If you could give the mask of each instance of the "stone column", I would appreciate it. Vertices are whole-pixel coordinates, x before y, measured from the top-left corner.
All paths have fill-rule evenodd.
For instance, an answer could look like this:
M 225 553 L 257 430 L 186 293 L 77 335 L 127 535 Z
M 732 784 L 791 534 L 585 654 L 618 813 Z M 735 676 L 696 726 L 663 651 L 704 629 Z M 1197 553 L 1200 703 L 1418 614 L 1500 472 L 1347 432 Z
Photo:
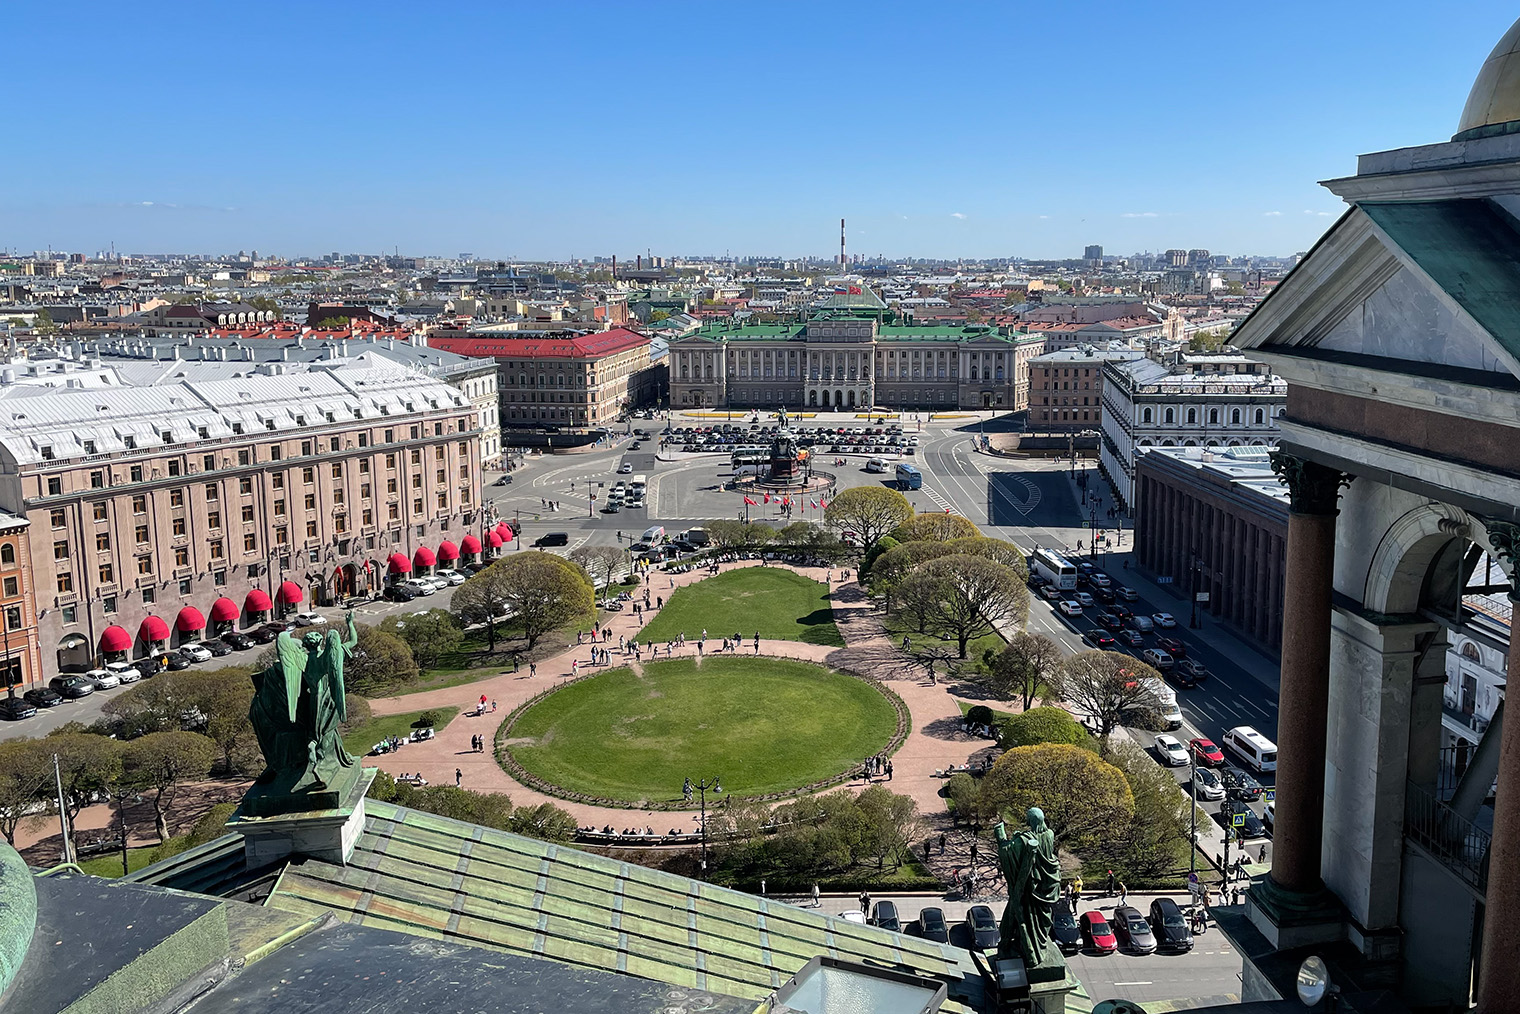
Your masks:
M 1272 466 L 1290 492 L 1281 665 L 1276 809 L 1271 878 L 1277 888 L 1308 895 L 1320 890 L 1331 630 L 1331 616 L 1337 507 L 1341 486 L 1351 480 L 1343 472 L 1280 452 L 1272 457 Z
M 1502 729 L 1485 908 L 1486 915 L 1483 934 L 1476 1010 L 1482 1014 L 1495 1014 L 1514 1009 L 1515 998 L 1520 997 L 1520 944 L 1507 920 L 1520 904 L 1520 708 L 1513 714 L 1506 714 Z M 1510 601 L 1513 611 L 1508 652 L 1508 673 L 1520 673 L 1520 581 L 1520 525 L 1483 518 L 1493 551 L 1510 565 Z

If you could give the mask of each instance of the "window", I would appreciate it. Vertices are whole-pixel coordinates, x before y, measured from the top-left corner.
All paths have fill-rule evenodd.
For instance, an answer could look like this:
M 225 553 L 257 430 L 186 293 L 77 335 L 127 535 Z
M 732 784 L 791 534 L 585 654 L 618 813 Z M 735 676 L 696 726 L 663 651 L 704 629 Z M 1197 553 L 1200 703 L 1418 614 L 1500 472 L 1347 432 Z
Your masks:
M 208 472 L 215 471 L 215 455 L 208 454 L 203 456 L 203 471 Z
M 397 503 L 391 502 L 388 507 L 388 520 L 399 520 L 399 507 Z
M 144 474 L 143 466 L 139 464 L 135 464 L 130 467 L 129 471 L 130 481 L 135 482 L 143 482 Z
M 420 434 L 419 426 L 413 424 L 410 428 L 410 438 L 415 440 L 419 438 Z
M 1194 408 L 1189 408 L 1187 412 L 1187 423 L 1191 425 L 1197 423 L 1197 410 Z
M 340 438 L 336 436 L 330 437 L 330 451 L 337 452 L 341 450 Z
M 61 495 L 61 477 L 55 476 L 47 477 L 47 491 L 49 495 Z
M 414 474 L 412 477 L 412 487 L 415 489 L 421 488 L 423 478 L 421 474 Z
M 1167 424 L 1173 424 L 1175 421 L 1175 416 L 1174 409 L 1170 408 L 1166 408 L 1164 416 L 1164 422 Z
M 107 595 L 102 597 L 102 609 L 104 614 L 114 614 L 117 610 L 117 596 L 113 595 Z
M 244 505 L 241 510 L 241 517 L 243 522 L 250 523 L 254 521 L 254 509 L 252 505 Z
M 224 558 L 224 546 L 221 539 L 210 541 L 210 559 L 220 559 Z
M 188 547 L 181 546 L 174 549 L 174 563 L 176 567 L 185 567 L 189 565 L 189 554 Z
M 219 499 L 219 485 L 214 484 L 207 484 L 205 488 L 205 493 L 207 501 L 214 502 Z
M 212 576 L 214 585 L 218 587 L 226 586 L 227 580 L 227 573 L 224 569 L 213 571 Z
M 283 450 L 282 446 L 277 444 L 278 445 L 270 445 L 269 450 L 269 454 L 270 460 L 277 461 L 282 460 L 283 454 Z
M 240 493 L 246 495 L 252 493 L 252 481 L 251 477 L 245 476 L 240 478 L 239 483 L 239 489 Z
M 114 569 L 112 563 L 106 562 L 99 565 L 98 572 L 99 581 L 105 584 L 114 583 Z
M 180 460 L 176 458 L 168 461 L 167 466 L 168 475 L 172 477 L 179 477 L 181 473 L 181 464 Z
M 106 521 L 108 514 L 106 502 L 97 502 L 93 504 L 93 517 L 95 521 Z
M 437 508 L 444 509 L 448 507 L 448 502 L 447 493 L 443 492 L 437 493 Z
M 1241 425 L 1241 414 L 1240 409 L 1236 408 L 1232 409 L 1231 418 L 1231 425 Z
M 1209 425 L 1217 425 L 1219 422 L 1219 413 L 1217 408 L 1211 408 L 1209 411 Z
M 423 499 L 418 498 L 413 500 L 413 510 L 414 514 L 422 514 L 424 507 Z
M 335 504 L 343 504 L 345 500 L 345 492 L 342 487 L 338 487 L 333 490 L 332 496 Z
M 256 550 L 256 535 L 249 533 L 244 535 L 244 550 L 250 552 Z
M 396 494 L 398 490 L 398 486 L 397 479 L 393 477 L 387 479 L 386 488 L 388 494 Z
M 387 453 L 385 459 L 386 467 L 392 469 L 396 468 L 396 455 L 393 453 Z
M 70 572 L 60 572 L 57 576 L 57 590 L 61 593 L 71 592 L 73 588 L 72 581 L 72 576 Z
M 288 528 L 280 527 L 275 530 L 275 543 L 278 545 L 284 545 L 288 544 Z
M 334 528 L 337 533 L 342 533 L 347 531 L 347 520 L 346 516 L 340 515 L 334 518 Z
M 71 604 L 66 605 L 61 608 L 62 619 L 65 624 L 72 624 L 77 622 L 77 606 Z
M 371 464 L 370 459 L 364 458 L 359 461 L 359 472 L 362 474 L 369 474 Z
M 137 573 L 140 575 L 151 575 L 153 572 L 153 566 L 152 557 L 147 555 L 137 557 Z
M 314 481 L 314 469 L 308 466 L 302 469 L 302 481 L 306 484 L 312 484 Z
M 69 559 L 69 549 L 67 541 L 59 541 L 54 543 L 54 559 L 58 561 Z
M 132 510 L 134 514 L 144 514 L 146 511 L 146 500 L 143 495 L 133 496 L 132 503 Z
M 90 482 L 91 488 L 103 488 L 105 484 L 104 481 L 104 476 L 102 471 L 97 470 L 90 473 Z
M 7 597 L 14 597 L 19 594 L 19 578 L 15 576 L 5 577 L 3 584 L 4 594 Z
M 394 441 L 393 429 L 389 428 L 385 429 L 383 434 L 384 442 L 389 443 L 395 442 Z M 387 459 L 393 464 L 393 455 L 387 455 Z
M 413 448 L 410 453 L 410 460 L 412 464 L 420 464 L 421 460 L 421 453 L 420 449 Z
M 1257 426 L 1263 424 L 1264 418 L 1264 413 L 1262 409 L 1258 408 L 1255 411 L 1254 421 Z
M 363 483 L 361 486 L 361 499 L 370 499 L 371 495 L 371 487 L 369 483 Z
M 170 494 L 170 506 L 176 508 L 184 506 L 184 489 L 173 489 Z
M 310 456 L 312 452 L 312 443 L 309 439 L 301 442 L 301 452 L 302 456 Z
M 1152 409 L 1147 407 L 1143 411 L 1142 421 L 1145 423 L 1152 423 Z
M 192 588 L 192 581 L 189 579 L 182 579 L 178 582 L 179 592 L 181 596 L 185 596 L 191 594 Z
M 53 529 L 63 529 L 66 525 L 66 513 L 64 509 L 59 508 L 50 511 L 50 524 Z
M 309 520 L 306 524 L 306 536 L 309 538 L 315 538 L 318 534 L 318 523 L 314 520 Z
M 250 450 L 245 448 L 238 451 L 238 462 L 240 466 L 247 466 L 251 464 L 251 454 Z
M 22 612 L 20 606 L 10 606 L 5 609 L 5 622 L 7 631 L 12 631 L 20 629 L 22 625 Z
M 271 485 L 273 489 L 278 490 L 284 489 L 285 483 L 285 477 L 283 473 L 276 473 L 271 478 Z
M 342 478 L 343 472 L 342 463 L 333 463 L 331 467 L 331 476 L 334 478 Z
M 172 535 L 176 537 L 182 537 L 186 534 L 187 526 L 186 518 L 180 517 L 172 519 L 171 526 Z
M 441 484 L 446 483 L 446 473 L 444 469 L 437 469 L 435 477 L 435 482 Z
M 83 443 L 84 454 L 93 454 L 97 453 L 97 445 L 95 440 L 84 440 Z
M 139 544 L 146 544 L 149 540 L 149 530 L 146 524 L 135 526 L 135 541 Z
M 304 505 L 306 510 L 312 510 L 316 508 L 316 499 L 314 493 L 309 493 L 305 495 Z
M 274 516 L 281 517 L 285 516 L 286 510 L 286 501 L 283 499 L 278 499 L 274 501 Z
M 221 516 L 219 511 L 213 511 L 208 513 L 207 518 L 207 526 L 212 529 L 217 529 L 221 528 Z
M 373 510 L 370 508 L 365 508 L 362 513 L 362 523 L 365 527 L 369 527 L 373 525 Z
M 96 545 L 98 551 L 109 551 L 110 547 L 110 536 L 108 532 L 99 532 L 96 537 Z

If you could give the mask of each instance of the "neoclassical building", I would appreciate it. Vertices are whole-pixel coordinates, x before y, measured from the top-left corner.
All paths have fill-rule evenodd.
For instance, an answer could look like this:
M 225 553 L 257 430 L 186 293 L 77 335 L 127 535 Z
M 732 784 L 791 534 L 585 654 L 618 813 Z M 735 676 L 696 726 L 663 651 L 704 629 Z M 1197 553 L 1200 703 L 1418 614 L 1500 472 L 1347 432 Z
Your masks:
M 670 343 L 670 384 L 672 407 L 755 408 L 786 406 L 823 409 L 883 407 L 899 410 L 922 410 L 991 408 L 1018 412 L 1028 405 L 1028 360 L 1043 351 L 1041 338 L 988 326 L 903 323 L 874 296 L 855 295 L 852 306 L 826 306 L 810 319 L 770 324 L 721 324 L 705 326 Z
M 1512 1011 L 1520 991 L 1520 942 L 1507 918 L 1520 908 L 1520 722 L 1494 709 L 1458 777 L 1444 748 L 1450 645 L 1473 645 L 1464 656 L 1483 668 L 1520 668 L 1513 610 L 1520 597 L 1520 208 L 1520 26 L 1517 21 L 1482 67 L 1451 141 L 1360 156 L 1356 175 L 1325 183 L 1349 208 L 1238 330 L 1232 342 L 1269 363 L 1289 383 L 1275 464 L 1289 489 L 1272 873 L 1251 887 L 1241 922 L 1220 918 L 1245 958 L 1242 1000 L 1293 995 L 1292 972 L 1307 953 L 1323 953 L 1343 990 L 1379 984 L 1416 1010 Z

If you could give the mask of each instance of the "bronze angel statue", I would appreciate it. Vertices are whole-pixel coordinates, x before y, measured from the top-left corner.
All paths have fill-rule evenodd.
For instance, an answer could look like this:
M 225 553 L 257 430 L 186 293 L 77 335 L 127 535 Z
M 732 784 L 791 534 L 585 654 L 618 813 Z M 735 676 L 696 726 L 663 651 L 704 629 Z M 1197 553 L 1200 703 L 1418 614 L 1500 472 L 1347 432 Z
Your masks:
M 280 632 L 276 644 L 276 662 L 266 670 L 254 674 L 255 695 L 250 707 L 250 717 L 267 765 L 257 780 L 261 784 L 277 783 L 289 793 L 320 792 L 339 782 L 341 773 L 358 763 L 345 749 L 338 728 L 347 715 L 343 675 L 344 660 L 358 641 L 352 612 L 347 613 L 346 634 L 308 630 L 299 640 L 289 632 Z

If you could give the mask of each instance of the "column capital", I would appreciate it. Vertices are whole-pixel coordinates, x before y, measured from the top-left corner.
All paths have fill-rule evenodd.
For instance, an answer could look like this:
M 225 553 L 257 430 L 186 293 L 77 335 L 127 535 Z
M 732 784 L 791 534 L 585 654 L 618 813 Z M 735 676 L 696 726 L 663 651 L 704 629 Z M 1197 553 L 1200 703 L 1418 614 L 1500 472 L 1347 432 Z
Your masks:
M 1271 468 L 1278 476 L 1280 482 L 1289 489 L 1291 512 L 1306 515 L 1337 515 L 1341 488 L 1350 484 L 1354 476 L 1307 459 L 1279 451 L 1270 455 Z
M 1520 602 L 1520 524 L 1499 519 L 1479 516 L 1478 520 L 1483 524 L 1490 544 L 1495 554 L 1510 565 L 1509 581 L 1511 586 L 1509 597 L 1513 602 Z

